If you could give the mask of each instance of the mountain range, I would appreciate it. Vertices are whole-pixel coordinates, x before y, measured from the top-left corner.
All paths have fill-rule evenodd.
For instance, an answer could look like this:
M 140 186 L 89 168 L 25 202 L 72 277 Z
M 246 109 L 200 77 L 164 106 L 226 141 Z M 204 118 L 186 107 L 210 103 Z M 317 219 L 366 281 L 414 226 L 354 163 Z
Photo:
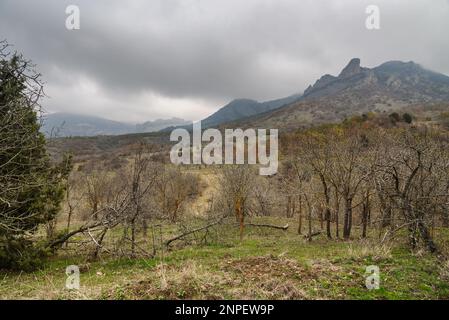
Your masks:
M 425 105 L 449 102 L 449 76 L 428 70 L 416 63 L 412 62 L 390 61 L 373 68 L 362 67 L 360 58 L 352 58 L 337 76 L 325 74 L 312 85 L 307 88 L 302 95 L 297 94 L 281 99 L 260 103 L 256 101 L 247 99 L 239 99 L 233 101 L 202 121 L 203 128 L 212 127 L 243 127 L 293 129 L 314 124 L 338 122 L 350 116 L 372 112 L 388 112 L 396 110 L 401 110 L 409 106 Z
M 292 129 L 313 124 L 337 122 L 351 116 L 372 112 L 388 112 L 418 105 L 423 106 L 442 103 L 449 103 L 449 76 L 428 70 L 413 62 L 390 61 L 373 68 L 365 68 L 360 66 L 360 59 L 354 57 L 338 76 L 326 74 L 306 89 L 301 97 L 291 104 L 236 121 L 225 125 L 234 126 Z
M 240 99 L 234 100 L 206 118 L 202 120 L 202 127 L 247 127 L 292 129 L 313 124 L 336 122 L 351 116 L 371 112 L 388 112 L 405 108 L 409 106 L 449 103 L 449 77 L 443 74 L 428 70 L 413 62 L 390 61 L 373 68 L 362 67 L 360 58 L 352 58 L 337 76 L 328 74 L 324 75 L 305 90 L 303 94 L 294 94 L 284 98 L 263 102 L 247 99 Z M 48 134 L 54 128 L 61 128 L 55 136 L 82 136 L 111 135 L 163 131 L 169 131 L 176 127 L 191 128 L 191 122 L 176 118 L 165 120 L 157 120 L 135 125 L 118 122 L 95 117 L 59 113 L 48 115 L 43 126 L 43 131 Z

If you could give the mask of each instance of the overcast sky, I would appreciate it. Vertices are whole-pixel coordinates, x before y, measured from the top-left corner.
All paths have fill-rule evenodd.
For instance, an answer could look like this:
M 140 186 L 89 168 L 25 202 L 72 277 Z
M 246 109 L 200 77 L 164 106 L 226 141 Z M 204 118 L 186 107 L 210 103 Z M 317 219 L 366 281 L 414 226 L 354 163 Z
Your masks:
M 77 0 L 0 0 L 0 36 L 36 63 L 46 83 L 46 92 L 49 97 L 42 102 L 47 112 L 69 112 L 100 116 L 116 120 L 135 122 L 176 116 L 191 120 L 200 120 L 235 98 L 251 98 L 261 101 L 299 93 L 325 73 L 337 75 L 352 57 L 360 57 L 363 66 L 372 67 L 389 60 L 415 61 L 430 69 L 449 75 L 449 0 L 320 0 Z M 69 31 L 65 28 L 66 7 L 71 4 L 79 5 L 81 15 L 81 29 Z M 380 7 L 381 30 L 366 30 L 366 8 L 370 3 Z

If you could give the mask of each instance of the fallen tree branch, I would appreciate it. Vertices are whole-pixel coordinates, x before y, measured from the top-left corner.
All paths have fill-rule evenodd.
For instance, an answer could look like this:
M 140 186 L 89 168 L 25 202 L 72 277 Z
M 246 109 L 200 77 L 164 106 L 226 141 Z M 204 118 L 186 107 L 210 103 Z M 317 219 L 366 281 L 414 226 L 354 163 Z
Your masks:
M 120 212 L 113 208 L 107 208 L 116 214 L 106 218 L 102 220 L 88 223 L 82 226 L 77 229 L 70 232 L 67 232 L 52 240 L 46 244 L 46 247 L 50 249 L 56 249 L 61 246 L 67 241 L 74 236 L 80 233 L 84 233 L 89 230 L 93 231 L 95 229 L 101 227 L 105 227 L 112 228 L 117 225 L 122 221 L 124 216 L 120 215 Z M 106 208 L 98 211 L 98 213 L 106 210 Z
M 209 229 L 210 228 L 220 223 L 221 223 L 224 218 L 222 218 L 205 226 L 188 231 L 182 234 L 170 239 L 165 242 L 165 245 L 168 246 L 173 242 L 181 239 L 185 237 L 194 233 Z
M 63 245 L 64 243 L 72 237 L 80 233 L 84 233 L 88 230 L 96 228 L 102 225 L 101 223 L 97 223 L 99 224 L 95 224 L 83 226 L 73 231 L 66 233 L 55 239 L 49 243 L 47 245 L 48 248 L 55 249 L 59 246 Z
M 279 226 L 267 224 L 262 224 L 246 223 L 245 226 L 260 227 L 271 228 L 285 231 L 289 228 L 289 224 L 287 224 L 284 226 Z
M 304 238 L 307 239 L 311 239 L 316 236 L 320 235 L 323 232 L 321 231 L 317 231 L 315 232 L 311 232 L 313 233 L 309 235 L 309 234 L 304 235 Z

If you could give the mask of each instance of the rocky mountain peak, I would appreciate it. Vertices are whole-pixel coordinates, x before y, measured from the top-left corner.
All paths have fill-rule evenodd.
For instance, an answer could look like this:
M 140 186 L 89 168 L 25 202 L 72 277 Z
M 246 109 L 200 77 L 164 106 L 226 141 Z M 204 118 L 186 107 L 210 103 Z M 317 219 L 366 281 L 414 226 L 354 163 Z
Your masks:
M 342 71 L 339 76 L 339 78 L 347 78 L 359 73 L 362 72 L 362 67 L 361 69 L 360 64 L 361 62 L 359 58 L 353 58 L 349 63 Z

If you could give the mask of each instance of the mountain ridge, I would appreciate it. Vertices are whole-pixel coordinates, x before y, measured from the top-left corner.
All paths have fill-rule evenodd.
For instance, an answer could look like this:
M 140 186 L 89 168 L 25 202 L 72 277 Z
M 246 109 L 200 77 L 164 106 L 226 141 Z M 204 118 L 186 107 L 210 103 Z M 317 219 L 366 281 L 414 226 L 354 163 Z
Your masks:
M 373 68 L 367 68 L 361 67 L 359 58 L 353 58 L 342 70 L 338 76 L 325 74 L 305 90 L 303 96 L 297 101 L 285 106 L 236 121 L 231 126 L 286 128 L 293 128 L 316 123 L 323 123 L 340 121 L 350 116 L 370 112 L 386 112 L 420 104 L 432 104 L 444 102 L 449 102 L 449 77 L 443 74 L 426 69 L 414 62 L 388 61 Z

